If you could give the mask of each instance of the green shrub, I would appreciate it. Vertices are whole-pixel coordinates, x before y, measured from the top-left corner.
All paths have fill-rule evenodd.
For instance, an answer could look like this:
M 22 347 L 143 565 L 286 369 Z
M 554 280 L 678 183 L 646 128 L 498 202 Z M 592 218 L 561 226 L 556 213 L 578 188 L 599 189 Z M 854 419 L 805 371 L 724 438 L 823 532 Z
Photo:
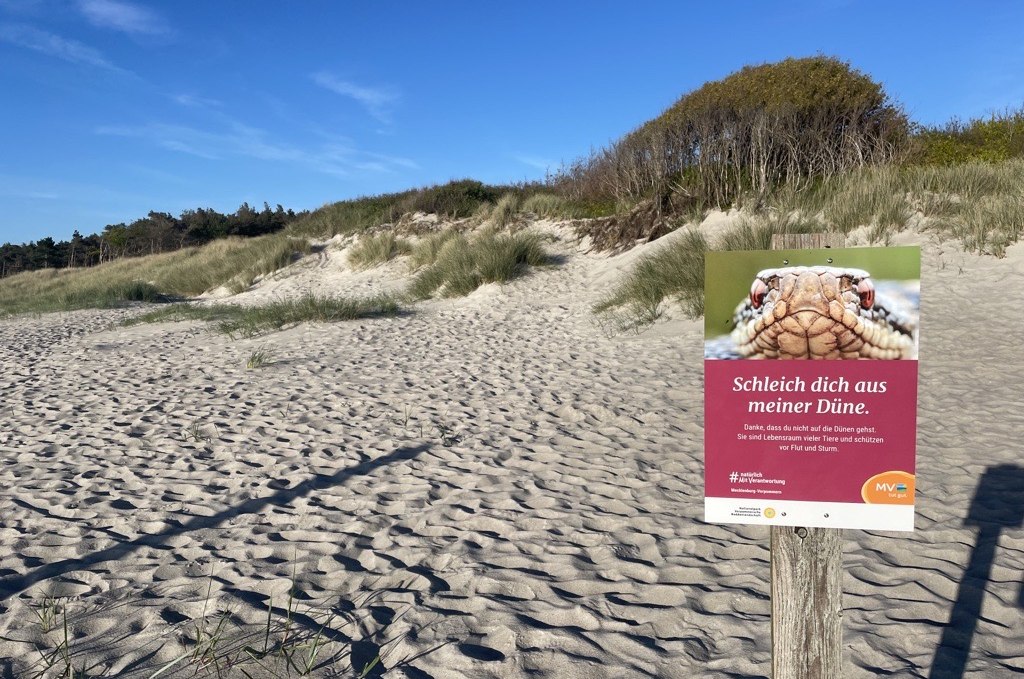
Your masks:
M 390 233 L 369 236 L 362 236 L 351 249 L 348 255 L 348 261 L 355 269 L 367 269 L 385 263 L 402 254 L 407 254 L 412 250 L 409 242 Z
M 819 56 L 746 67 L 720 81 L 710 82 L 683 97 L 661 115 L 621 139 L 562 170 L 553 183 L 573 199 L 613 199 L 621 203 L 645 200 L 685 202 L 675 196 L 698 202 L 700 207 L 729 206 L 747 192 L 763 196 L 777 185 L 806 183 L 818 177 L 833 176 L 864 164 L 883 164 L 900 157 L 907 142 L 909 128 L 905 115 L 886 95 L 881 85 L 838 59 Z
M 431 213 L 450 218 L 461 218 L 471 216 L 482 203 L 495 203 L 508 187 L 489 186 L 475 180 L 465 179 L 450 182 L 444 185 L 428 187 L 417 191 L 411 201 L 411 211 Z
M 912 162 L 935 165 L 953 165 L 974 162 L 997 162 L 1024 157 L 1024 108 L 991 115 L 988 119 L 975 119 L 965 122 L 955 119 L 943 126 L 919 127 L 915 130 L 911 156 Z

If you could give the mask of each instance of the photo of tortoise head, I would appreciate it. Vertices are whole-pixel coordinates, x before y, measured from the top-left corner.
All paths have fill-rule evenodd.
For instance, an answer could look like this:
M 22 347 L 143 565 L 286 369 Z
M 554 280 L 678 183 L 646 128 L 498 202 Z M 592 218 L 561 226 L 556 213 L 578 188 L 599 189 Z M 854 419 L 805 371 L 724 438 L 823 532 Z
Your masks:
M 738 303 L 727 322 L 717 327 L 728 331 L 705 340 L 705 359 L 917 359 L 920 280 L 874 280 L 867 269 L 830 265 L 785 266 L 760 270 L 750 278 L 749 293 Z

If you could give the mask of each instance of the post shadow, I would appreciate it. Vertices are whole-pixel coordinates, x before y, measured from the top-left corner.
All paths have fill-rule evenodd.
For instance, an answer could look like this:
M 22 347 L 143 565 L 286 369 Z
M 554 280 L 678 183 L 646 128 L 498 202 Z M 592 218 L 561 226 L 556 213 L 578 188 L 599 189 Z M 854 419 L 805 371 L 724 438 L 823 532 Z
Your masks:
M 1021 528 L 1024 524 L 1024 469 L 1014 464 L 1005 464 L 987 468 L 979 482 L 964 525 L 978 527 L 978 535 L 967 566 L 960 583 L 949 621 L 944 628 L 941 640 L 933 659 L 929 679 L 961 679 L 964 674 L 981 611 L 986 585 L 989 581 L 996 547 L 1000 533 L 1005 528 Z M 1024 582 L 1017 603 L 1024 609 Z
M 119 543 L 85 556 L 45 564 L 23 575 L 16 575 L 0 578 L 0 603 L 40 582 L 76 570 L 85 569 L 98 563 L 123 559 L 142 547 L 161 547 L 168 538 L 191 531 L 215 527 L 239 515 L 258 512 L 269 504 L 284 505 L 313 491 L 343 484 L 351 478 L 368 474 L 374 470 L 400 461 L 413 459 L 430 448 L 426 443 L 415 446 L 403 447 L 377 458 L 369 459 L 329 475 L 317 474 L 293 487 L 281 487 L 281 483 L 276 480 L 271 480 L 270 487 L 279 489 L 273 494 L 263 498 L 252 498 L 211 516 L 195 516 L 177 526 L 170 527 L 159 533 L 141 536 L 133 540 Z

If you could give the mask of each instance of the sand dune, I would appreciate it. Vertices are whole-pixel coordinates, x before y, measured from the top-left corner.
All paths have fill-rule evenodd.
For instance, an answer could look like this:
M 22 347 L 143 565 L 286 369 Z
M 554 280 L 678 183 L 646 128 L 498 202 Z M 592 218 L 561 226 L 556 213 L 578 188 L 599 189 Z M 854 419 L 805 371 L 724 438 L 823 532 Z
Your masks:
M 210 631 L 227 610 L 217 662 L 237 660 L 252 677 L 284 674 L 283 658 L 246 655 L 284 641 L 299 659 L 312 648 L 299 642 L 322 632 L 313 676 L 356 676 L 379 653 L 370 677 L 765 677 L 769 672 L 768 529 L 702 523 L 702 326 L 677 315 L 638 335 L 605 335 L 589 308 L 640 249 L 615 258 L 588 254 L 566 237 L 553 246 L 565 261 L 506 286 L 489 285 L 464 299 L 427 302 L 397 318 L 297 327 L 259 338 L 231 340 L 196 322 L 117 327 L 134 310 L 86 311 L 0 321 L 3 386 L 0 457 L 0 676 L 31 676 L 44 668 L 36 646 L 54 649 L 62 637 L 62 622 L 44 634 L 47 597 L 65 597 L 72 660 L 95 676 L 146 677 L 185 654 L 205 613 Z M 1024 508 L 1024 467 L 1018 451 L 1024 420 L 1019 290 L 1024 282 L 1024 246 L 1014 246 L 1004 260 L 966 254 L 954 245 L 927 242 L 923 261 L 918 516 L 914 535 L 845 531 L 845 676 L 953 677 L 961 662 L 968 677 L 1001 677 L 1024 673 Z M 337 241 L 238 298 L 243 302 L 313 291 L 376 291 L 401 284 L 401 262 L 355 275 L 346 270 L 342 243 Z M 212 655 L 182 659 L 161 676 L 213 675 Z M 258 347 L 271 352 L 272 364 L 247 371 L 246 358 Z

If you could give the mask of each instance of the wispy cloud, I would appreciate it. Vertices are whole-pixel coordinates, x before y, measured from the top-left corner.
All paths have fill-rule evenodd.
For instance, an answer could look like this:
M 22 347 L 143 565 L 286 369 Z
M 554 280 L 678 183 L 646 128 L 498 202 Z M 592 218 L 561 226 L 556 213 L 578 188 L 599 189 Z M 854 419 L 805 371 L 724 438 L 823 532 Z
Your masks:
M 177 103 L 183 106 L 197 108 L 217 109 L 223 107 L 223 102 L 215 99 L 203 97 L 191 94 L 181 94 L 170 97 Z
M 90 23 L 98 27 L 111 29 L 124 32 L 136 36 L 169 35 L 170 28 L 163 18 L 151 10 L 134 4 L 112 0 L 80 0 L 78 4 L 80 10 Z
M 363 106 L 373 117 L 384 123 L 390 123 L 390 108 L 399 100 L 399 95 L 393 88 L 385 87 L 370 87 L 357 84 L 337 77 L 330 73 L 322 71 L 311 75 L 312 80 L 318 85 L 337 94 L 353 99 Z
M 393 173 L 401 169 L 414 169 L 418 167 L 411 159 L 361 151 L 349 144 L 335 141 L 311 149 L 292 144 L 276 142 L 270 139 L 267 131 L 230 120 L 223 129 L 209 130 L 187 126 L 154 122 L 137 126 L 102 126 L 95 129 L 96 134 L 141 139 L 168 150 L 214 161 L 232 157 L 242 157 L 265 161 L 288 163 L 303 166 L 318 172 L 345 177 L 357 172 Z
M 557 163 L 546 158 L 524 154 L 516 154 L 511 157 L 518 162 L 536 169 L 546 172 L 556 167 Z
M 59 36 L 27 25 L 15 24 L 1 24 L 0 29 L 0 41 L 12 44 L 72 63 L 88 65 L 122 73 L 129 73 L 108 60 L 100 51 L 77 41 L 63 38 Z

